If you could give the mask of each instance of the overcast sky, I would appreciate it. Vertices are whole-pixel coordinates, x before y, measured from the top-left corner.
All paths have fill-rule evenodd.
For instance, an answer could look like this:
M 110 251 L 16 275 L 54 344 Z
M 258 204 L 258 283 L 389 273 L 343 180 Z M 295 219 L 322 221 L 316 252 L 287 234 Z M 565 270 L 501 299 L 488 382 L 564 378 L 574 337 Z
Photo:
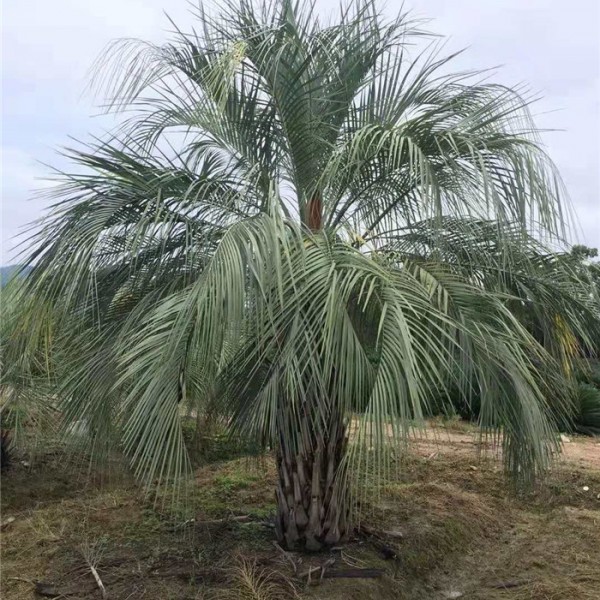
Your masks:
M 7 0 L 2 7 L 3 126 L 2 139 L 2 265 L 13 261 L 13 237 L 25 224 L 41 216 L 44 203 L 31 199 L 33 191 L 43 186 L 48 170 L 40 162 L 64 167 L 64 160 L 55 154 L 58 147 L 70 144 L 69 136 L 85 140 L 88 134 L 100 134 L 111 125 L 106 117 L 99 117 L 92 95 L 84 94 L 90 65 L 110 40 L 121 37 L 138 37 L 154 41 L 166 40 L 169 24 L 164 15 L 164 8 L 177 23 L 191 23 L 186 0 Z M 417 16 L 432 19 L 427 28 L 449 37 L 447 51 L 468 47 L 468 51 L 455 62 L 457 70 L 500 67 L 494 80 L 511 85 L 526 82 L 531 90 L 544 97 L 533 109 L 540 127 L 557 130 L 544 134 L 544 142 L 561 172 L 578 216 L 579 228 L 573 240 L 600 247 L 600 47 L 599 0 L 405 0 L 404 7 Z M 335 0 L 316 0 L 320 13 L 338 5 Z M 401 2 L 387 2 L 385 11 L 391 14 Z

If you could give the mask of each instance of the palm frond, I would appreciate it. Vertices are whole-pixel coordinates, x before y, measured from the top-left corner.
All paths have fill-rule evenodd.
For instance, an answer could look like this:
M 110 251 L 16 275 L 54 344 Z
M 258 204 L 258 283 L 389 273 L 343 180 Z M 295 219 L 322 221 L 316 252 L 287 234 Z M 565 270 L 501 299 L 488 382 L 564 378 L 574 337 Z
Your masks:
M 387 21 L 371 0 L 359 0 L 342 9 L 336 21 L 324 24 L 312 16 L 311 3 L 287 1 L 257 4 L 231 1 L 209 14 L 200 10 L 200 31 L 176 29 L 172 41 L 162 46 L 129 40 L 117 43 L 99 64 L 99 86 L 107 91 L 107 109 L 125 114 L 112 138 L 68 151 L 74 169 L 57 175 L 63 184 L 51 192 L 54 208 L 34 233 L 23 302 L 3 337 L 8 373 L 52 355 L 52 389 L 67 421 L 84 419 L 90 426 L 92 448 L 118 438 L 140 478 L 149 484 L 179 477 L 190 468 L 180 418 L 182 411 L 216 406 L 235 433 L 292 452 L 344 428 L 344 420 L 358 418 L 346 462 L 358 473 L 385 471 L 391 445 L 405 442 L 440 388 L 476 389 L 481 398 L 481 426 L 491 436 L 502 432 L 507 470 L 523 481 L 543 471 L 556 447 L 553 427 L 570 402 L 568 375 L 579 353 L 590 352 L 598 327 L 598 309 L 578 273 L 543 243 L 557 244 L 566 224 L 564 191 L 556 170 L 540 145 L 528 108 L 531 99 L 517 90 L 482 82 L 478 73 L 447 74 L 453 57 L 441 57 L 435 44 L 415 54 L 412 44 L 429 38 L 407 17 Z

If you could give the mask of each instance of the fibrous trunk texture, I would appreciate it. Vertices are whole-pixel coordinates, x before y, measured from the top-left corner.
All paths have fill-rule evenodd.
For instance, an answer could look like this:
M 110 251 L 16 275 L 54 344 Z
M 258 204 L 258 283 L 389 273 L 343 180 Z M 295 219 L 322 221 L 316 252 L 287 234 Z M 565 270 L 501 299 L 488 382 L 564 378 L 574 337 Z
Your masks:
M 346 478 L 341 473 L 347 442 L 346 428 L 341 419 L 335 419 L 327 434 L 305 434 L 301 436 L 303 441 L 293 445 L 282 436 L 277 454 L 278 481 L 276 495 L 278 509 L 276 527 L 279 542 L 289 549 L 316 551 L 326 546 L 336 545 L 345 539 L 349 524 L 348 502 L 345 487 Z
M 311 231 L 319 231 L 322 227 L 322 200 L 320 191 L 315 191 L 307 204 L 308 220 L 308 226 Z

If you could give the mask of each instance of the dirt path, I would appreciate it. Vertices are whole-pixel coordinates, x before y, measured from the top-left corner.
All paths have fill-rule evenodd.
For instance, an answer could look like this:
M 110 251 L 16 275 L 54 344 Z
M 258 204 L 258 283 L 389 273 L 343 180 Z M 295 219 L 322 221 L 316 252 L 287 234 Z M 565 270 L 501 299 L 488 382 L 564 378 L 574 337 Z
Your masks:
M 430 456 L 436 453 L 447 455 L 465 456 L 467 455 L 476 456 L 479 448 L 488 456 L 498 457 L 501 451 L 497 443 L 490 440 L 481 442 L 476 430 L 470 431 L 466 425 L 463 432 L 453 426 L 449 428 L 442 426 L 434 425 L 419 433 L 414 439 L 412 445 L 417 453 L 424 456 Z M 582 436 L 563 436 L 564 441 L 562 454 L 559 460 L 580 466 L 600 471 L 600 438 L 594 438 Z
M 600 470 L 600 439 L 583 437 L 576 437 L 569 443 L 564 443 L 564 450 L 565 460 L 570 462 Z

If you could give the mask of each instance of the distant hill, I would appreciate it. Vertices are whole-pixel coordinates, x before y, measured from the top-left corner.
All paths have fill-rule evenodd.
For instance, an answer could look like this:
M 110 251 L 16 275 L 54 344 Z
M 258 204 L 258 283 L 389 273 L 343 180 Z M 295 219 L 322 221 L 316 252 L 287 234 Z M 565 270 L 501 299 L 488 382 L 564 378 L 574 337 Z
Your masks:
M 0 287 L 5 286 L 11 279 L 19 274 L 19 270 L 22 268 L 21 265 L 9 265 L 7 266 L 0 267 Z M 20 275 L 18 275 L 22 277 L 27 275 L 31 271 L 31 267 L 26 267 Z

